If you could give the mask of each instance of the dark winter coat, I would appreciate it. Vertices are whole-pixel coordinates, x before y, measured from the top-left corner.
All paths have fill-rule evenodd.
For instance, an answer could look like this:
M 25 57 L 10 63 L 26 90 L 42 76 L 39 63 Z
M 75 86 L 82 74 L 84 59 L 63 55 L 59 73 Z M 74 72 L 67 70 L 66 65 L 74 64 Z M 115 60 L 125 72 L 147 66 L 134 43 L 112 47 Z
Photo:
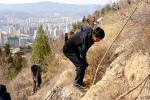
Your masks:
M 6 87 L 2 84 L 0 84 L 0 100 L 11 100 L 10 94 L 7 92 Z
M 31 71 L 32 71 L 33 79 L 35 79 L 41 76 L 41 72 L 42 72 L 42 70 L 41 67 L 39 65 L 37 65 L 36 64 L 31 66 Z M 36 69 L 35 69 L 36 66 Z M 37 75 L 37 74 L 39 74 Z M 37 73 L 38 72 L 38 73 Z M 37 76 L 37 77 L 36 77 Z
M 92 28 L 88 28 L 80 32 L 75 34 L 69 39 L 68 40 L 65 44 L 63 48 L 63 52 L 66 53 L 71 53 L 69 54 L 73 53 L 77 53 L 79 56 L 80 54 L 80 56 L 84 61 L 87 66 L 88 66 L 88 63 L 86 61 L 86 53 L 88 50 L 94 43 L 92 39 L 92 33 L 93 29 Z

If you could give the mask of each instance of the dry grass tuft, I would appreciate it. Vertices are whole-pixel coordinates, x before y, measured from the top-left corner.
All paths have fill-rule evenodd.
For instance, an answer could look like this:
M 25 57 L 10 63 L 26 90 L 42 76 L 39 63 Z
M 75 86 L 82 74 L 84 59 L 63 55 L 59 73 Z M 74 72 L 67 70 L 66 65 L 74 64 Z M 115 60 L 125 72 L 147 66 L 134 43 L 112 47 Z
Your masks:
M 92 76 L 93 74 L 92 79 L 94 77 L 94 73 L 95 73 L 99 63 L 100 63 L 101 60 L 109 46 L 109 44 L 105 43 L 101 42 L 103 43 L 98 43 L 93 46 L 89 51 L 87 55 L 88 55 L 87 58 L 88 56 L 87 60 L 88 58 L 88 62 L 92 70 Z M 114 51 L 110 50 L 105 57 L 98 71 L 97 78 L 96 76 L 96 81 L 98 81 L 102 78 L 105 73 L 106 70 L 105 65 L 107 62 L 111 57 L 113 53 L 113 52 Z

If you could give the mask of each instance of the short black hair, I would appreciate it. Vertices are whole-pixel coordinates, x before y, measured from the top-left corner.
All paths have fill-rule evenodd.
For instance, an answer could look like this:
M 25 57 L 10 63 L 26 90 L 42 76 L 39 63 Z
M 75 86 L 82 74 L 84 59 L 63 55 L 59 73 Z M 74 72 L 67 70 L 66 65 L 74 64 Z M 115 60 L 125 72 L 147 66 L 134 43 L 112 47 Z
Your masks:
M 97 28 L 93 30 L 93 33 L 95 36 L 101 38 L 102 40 L 105 36 L 104 30 L 99 27 L 97 27 Z
M 31 66 L 31 70 L 32 72 L 36 70 L 37 70 L 37 64 L 36 66 L 35 64 Z M 35 70 L 35 68 L 36 68 L 36 69 Z

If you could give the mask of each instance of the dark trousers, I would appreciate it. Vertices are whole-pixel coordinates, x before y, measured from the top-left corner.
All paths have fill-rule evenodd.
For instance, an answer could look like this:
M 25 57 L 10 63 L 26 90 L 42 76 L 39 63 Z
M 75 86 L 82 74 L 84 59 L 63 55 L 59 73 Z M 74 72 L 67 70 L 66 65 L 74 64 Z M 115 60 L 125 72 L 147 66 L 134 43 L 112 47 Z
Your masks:
M 41 76 L 39 76 L 38 79 L 38 85 L 36 86 L 40 87 L 41 81 L 42 83 Z
M 68 52 L 70 53 L 64 52 L 65 56 L 76 66 L 76 76 L 74 80 L 74 83 L 83 83 L 84 73 L 85 75 L 85 70 L 87 66 L 87 64 L 85 64 L 85 62 L 81 59 L 79 54 L 78 53 Z
M 37 83 L 38 81 L 37 87 L 40 87 L 41 81 L 42 83 L 41 76 L 39 76 L 37 80 Z M 35 83 L 33 79 L 34 86 L 33 87 L 33 92 L 36 92 L 36 81 Z

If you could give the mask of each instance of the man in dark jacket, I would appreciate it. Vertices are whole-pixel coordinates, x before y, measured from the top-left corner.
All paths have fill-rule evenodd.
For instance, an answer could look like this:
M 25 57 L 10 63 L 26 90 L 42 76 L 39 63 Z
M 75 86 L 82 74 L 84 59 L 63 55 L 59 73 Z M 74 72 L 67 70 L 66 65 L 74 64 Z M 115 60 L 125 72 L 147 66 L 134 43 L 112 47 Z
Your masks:
M 40 88 L 41 80 L 42 82 L 41 75 L 42 70 L 41 67 L 38 65 L 35 64 L 31 66 L 31 70 L 33 78 L 33 84 L 34 82 L 33 91 L 35 94 L 36 90 L 36 82 L 38 82 L 38 83 L 37 87 Z
M 11 100 L 10 94 L 7 92 L 5 85 L 1 84 L 0 85 L 0 100 Z
M 68 39 L 68 33 L 65 33 L 65 44 Z
M 76 76 L 74 80 L 73 85 L 76 87 L 85 87 L 85 83 L 84 85 L 83 81 L 84 76 L 85 72 L 87 66 L 88 68 L 88 64 L 86 60 L 86 53 L 90 47 L 95 43 L 93 42 L 98 42 L 102 39 L 104 38 L 105 34 L 103 30 L 99 27 L 97 27 L 97 28 L 93 30 L 93 29 L 89 27 L 90 28 L 86 28 L 86 29 L 81 31 L 81 32 L 75 34 L 69 39 L 68 40 L 63 47 L 63 52 L 66 57 L 70 59 L 69 60 L 76 66 Z

